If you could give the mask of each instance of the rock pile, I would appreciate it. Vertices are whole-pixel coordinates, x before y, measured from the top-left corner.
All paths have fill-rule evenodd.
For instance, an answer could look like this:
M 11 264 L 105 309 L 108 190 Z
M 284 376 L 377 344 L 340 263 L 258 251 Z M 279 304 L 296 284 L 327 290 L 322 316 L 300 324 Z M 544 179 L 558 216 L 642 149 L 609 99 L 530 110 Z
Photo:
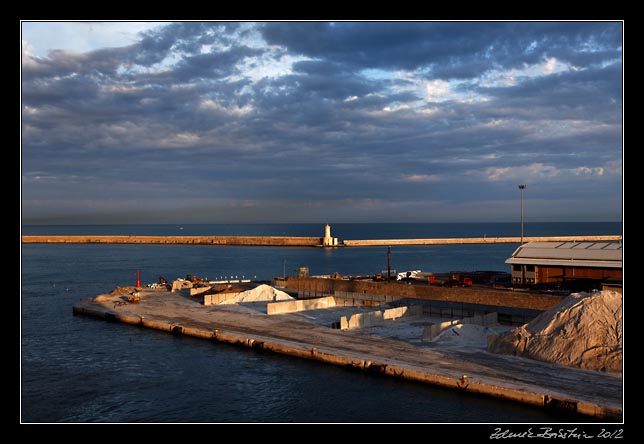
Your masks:
M 521 356 L 562 365 L 613 372 L 622 372 L 622 294 L 614 291 L 571 294 L 555 307 L 541 314 L 529 323 L 499 335 L 489 337 L 487 349 L 489 352 Z
M 262 284 L 251 290 L 248 290 L 240 293 L 222 303 L 225 304 L 243 303 L 254 302 L 269 302 L 290 300 L 295 299 L 283 291 L 278 290 L 271 286 L 264 284 Z

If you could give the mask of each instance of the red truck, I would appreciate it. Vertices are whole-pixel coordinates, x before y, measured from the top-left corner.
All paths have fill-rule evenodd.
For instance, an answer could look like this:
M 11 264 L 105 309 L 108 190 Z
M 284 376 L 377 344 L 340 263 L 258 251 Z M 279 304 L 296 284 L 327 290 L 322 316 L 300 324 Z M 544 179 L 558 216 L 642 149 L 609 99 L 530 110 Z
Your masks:
M 448 278 L 443 280 L 436 279 L 435 284 L 440 286 L 447 287 L 458 287 L 456 286 L 471 287 L 473 284 L 472 279 L 468 277 L 464 277 L 458 274 L 451 274 Z

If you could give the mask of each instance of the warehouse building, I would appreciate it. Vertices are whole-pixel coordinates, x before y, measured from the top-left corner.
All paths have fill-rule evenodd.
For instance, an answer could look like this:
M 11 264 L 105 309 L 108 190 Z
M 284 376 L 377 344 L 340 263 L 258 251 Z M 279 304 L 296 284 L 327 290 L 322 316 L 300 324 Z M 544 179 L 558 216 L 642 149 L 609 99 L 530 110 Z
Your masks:
M 521 245 L 505 262 L 512 265 L 512 284 L 525 284 L 530 285 L 556 283 L 562 283 L 574 281 L 621 282 L 622 278 L 622 241 L 618 242 L 531 242 Z

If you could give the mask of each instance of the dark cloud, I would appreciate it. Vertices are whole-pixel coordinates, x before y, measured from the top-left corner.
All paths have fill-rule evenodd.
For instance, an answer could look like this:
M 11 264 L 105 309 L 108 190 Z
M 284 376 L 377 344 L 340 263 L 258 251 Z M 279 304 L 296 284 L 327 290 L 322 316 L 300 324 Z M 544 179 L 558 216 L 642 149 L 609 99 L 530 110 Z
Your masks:
M 247 57 L 260 54 L 261 50 L 255 50 L 242 46 L 230 50 L 193 55 L 184 58 L 172 72 L 171 80 L 178 82 L 187 82 L 195 78 L 216 79 L 226 77 L 236 73 L 235 65 L 241 62 Z
M 532 195 L 555 199 L 577 193 L 603 213 L 621 199 L 621 111 L 622 103 L 621 24 L 608 23 L 264 23 L 181 22 L 147 32 L 132 45 L 77 54 L 54 50 L 44 59 L 23 54 L 22 109 L 23 212 L 26 216 L 79 215 L 72 202 L 88 214 L 112 211 L 122 215 L 155 211 L 160 202 L 210 213 L 214 219 L 225 206 L 251 202 L 243 214 L 266 218 L 266 201 L 297 214 L 305 214 L 306 205 L 326 206 L 349 220 L 351 202 L 383 220 L 396 220 L 395 202 L 403 202 L 408 220 L 414 207 L 427 216 L 430 202 L 468 202 L 516 198 L 506 191 L 518 180 L 530 182 Z M 547 60 L 557 60 L 559 72 L 546 72 Z M 493 87 L 486 83 L 489 75 L 500 75 Z M 593 182 L 595 201 L 584 194 Z M 511 69 L 517 72 L 512 82 L 503 82 Z M 383 208 L 379 213 L 366 203 L 377 202 Z
M 622 91 L 622 79 L 621 64 L 616 63 L 602 68 L 591 68 L 580 71 L 572 71 L 526 80 L 514 86 L 477 89 L 482 93 L 494 97 L 496 101 L 504 104 L 512 114 L 523 111 L 534 117 L 536 114 L 543 113 L 542 118 L 559 119 L 591 119 L 595 121 L 602 120 L 608 122 L 617 123 L 621 121 Z
M 419 22 L 407 23 L 273 23 L 264 25 L 262 32 L 268 43 L 286 46 L 292 52 L 343 64 L 353 69 L 375 68 L 412 70 L 427 67 L 432 78 L 473 78 L 492 68 L 514 68 L 539 62 L 544 56 L 555 56 L 583 66 L 620 57 L 621 37 L 621 25 L 617 23 L 533 23 L 483 22 L 471 23 Z
M 169 24 L 161 28 L 143 32 L 141 41 L 131 47 L 132 51 L 132 61 L 143 66 L 150 66 L 160 62 L 173 51 L 182 52 L 191 54 L 198 53 L 204 45 L 218 45 L 225 46 L 234 44 L 237 38 L 245 33 L 241 28 L 242 24 L 234 22 L 221 23 L 213 22 L 180 22 Z

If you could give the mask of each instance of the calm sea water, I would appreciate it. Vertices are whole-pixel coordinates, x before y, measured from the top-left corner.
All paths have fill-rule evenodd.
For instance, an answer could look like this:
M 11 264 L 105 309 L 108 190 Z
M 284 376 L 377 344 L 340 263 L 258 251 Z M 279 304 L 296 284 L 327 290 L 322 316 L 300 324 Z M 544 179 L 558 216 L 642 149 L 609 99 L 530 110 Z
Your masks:
M 539 409 L 408 382 L 369 375 L 327 365 L 185 337 L 72 315 L 72 305 L 80 299 L 108 291 L 119 285 L 133 285 L 139 269 L 143 283 L 154 282 L 161 276 L 170 279 L 192 274 L 205 277 L 235 276 L 261 280 L 292 273 L 299 266 L 308 266 L 312 274 L 367 274 L 386 269 L 386 247 L 325 249 L 304 248 L 158 245 L 86 245 L 22 245 L 21 250 L 21 421 L 27 423 L 55 422 L 70 423 L 240 423 L 256 422 L 301 423 L 560 423 L 589 421 L 589 418 L 564 416 Z M 518 245 L 495 245 L 392 247 L 392 267 L 401 270 L 420 269 L 426 271 L 477 270 L 509 270 L 504 262 Z M 323 225 L 285 225 L 24 226 L 21 234 L 261 235 L 322 236 Z M 500 236 L 516 236 L 517 224 L 333 224 L 331 233 L 339 239 Z M 525 235 L 621 234 L 622 223 L 526 224 Z

